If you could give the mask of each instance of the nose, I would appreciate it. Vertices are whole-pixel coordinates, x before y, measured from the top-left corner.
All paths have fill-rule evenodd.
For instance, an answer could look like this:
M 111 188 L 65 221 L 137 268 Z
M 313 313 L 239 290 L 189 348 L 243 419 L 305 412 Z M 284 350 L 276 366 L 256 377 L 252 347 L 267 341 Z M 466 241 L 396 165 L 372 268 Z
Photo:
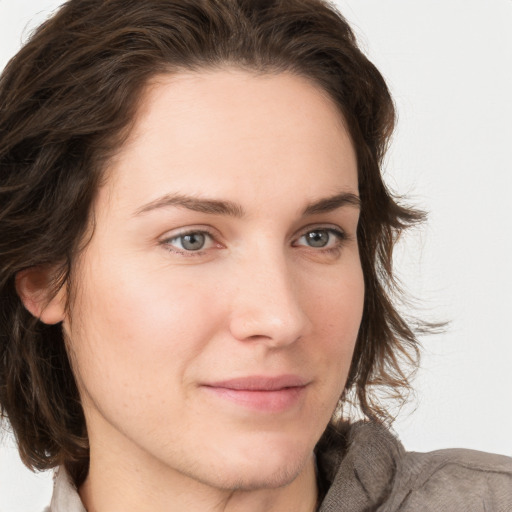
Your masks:
M 230 330 L 233 337 L 240 341 L 258 341 L 272 348 L 285 347 L 299 340 L 307 331 L 309 324 L 308 318 L 302 307 L 299 285 L 290 273 L 284 257 L 263 257 L 244 262 L 234 276 L 235 280 L 234 293 L 230 323 Z

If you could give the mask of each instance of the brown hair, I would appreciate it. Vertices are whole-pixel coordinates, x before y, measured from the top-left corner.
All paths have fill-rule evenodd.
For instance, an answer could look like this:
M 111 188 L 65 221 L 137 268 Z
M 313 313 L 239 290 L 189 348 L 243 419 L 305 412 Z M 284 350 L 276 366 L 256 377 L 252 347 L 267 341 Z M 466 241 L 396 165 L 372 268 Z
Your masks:
M 288 71 L 308 78 L 330 94 L 344 116 L 357 153 L 362 208 L 358 236 L 366 292 L 363 317 L 342 405 L 353 395 L 362 414 L 379 422 L 391 418 L 375 396 L 374 389 L 387 389 L 398 398 L 409 386 L 406 369 L 415 369 L 418 353 L 416 335 L 397 311 L 390 297 L 396 289 L 392 271 L 392 249 L 402 229 L 422 219 L 422 214 L 397 204 L 382 182 L 380 167 L 394 124 L 394 106 L 382 76 L 358 48 L 353 32 L 338 11 L 323 0 L 70 0 L 34 33 L 31 39 L 8 64 L 0 80 L 0 411 L 8 419 L 15 433 L 23 461 L 31 468 L 46 469 L 63 463 L 80 484 L 86 474 L 89 455 L 87 433 L 80 398 L 67 355 L 60 325 L 45 325 L 27 313 L 15 290 L 15 273 L 39 265 L 57 266 L 55 289 L 67 281 L 86 229 L 89 211 L 106 162 L 121 145 L 135 117 L 138 101 L 145 84 L 157 74 L 230 65 L 260 73 Z

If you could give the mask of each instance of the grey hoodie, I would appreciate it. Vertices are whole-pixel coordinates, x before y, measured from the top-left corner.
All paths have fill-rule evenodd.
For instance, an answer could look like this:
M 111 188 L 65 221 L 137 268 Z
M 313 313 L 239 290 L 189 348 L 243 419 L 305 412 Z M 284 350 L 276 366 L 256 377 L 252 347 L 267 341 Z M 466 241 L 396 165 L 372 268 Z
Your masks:
M 512 458 L 472 450 L 450 449 L 426 453 L 406 452 L 401 444 L 388 430 L 377 424 L 360 422 L 352 425 L 345 425 L 338 429 L 328 428 L 317 447 L 317 464 L 320 482 L 326 490 L 326 494 L 318 512 L 512 512 Z

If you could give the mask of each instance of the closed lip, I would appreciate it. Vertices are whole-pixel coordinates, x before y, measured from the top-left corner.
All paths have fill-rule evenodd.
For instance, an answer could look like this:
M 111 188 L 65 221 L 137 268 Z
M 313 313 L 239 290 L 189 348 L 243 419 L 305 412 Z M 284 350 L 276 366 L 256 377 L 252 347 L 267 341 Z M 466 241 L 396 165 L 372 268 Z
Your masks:
M 298 388 L 306 386 L 310 381 L 302 377 L 295 375 L 281 375 L 279 376 L 250 376 L 219 381 L 204 384 L 204 386 L 214 388 L 221 388 L 242 391 L 276 391 L 289 388 Z

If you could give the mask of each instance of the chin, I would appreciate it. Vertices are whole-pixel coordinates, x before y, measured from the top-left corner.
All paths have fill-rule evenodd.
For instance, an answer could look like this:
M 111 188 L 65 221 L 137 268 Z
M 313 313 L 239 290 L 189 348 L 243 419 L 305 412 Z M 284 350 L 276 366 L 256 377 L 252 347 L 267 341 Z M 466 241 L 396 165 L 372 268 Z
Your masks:
M 211 484 L 220 489 L 251 491 L 262 489 L 275 489 L 286 486 L 293 482 L 304 469 L 309 461 L 311 461 L 313 448 L 306 447 L 304 443 L 293 443 L 288 440 L 277 441 L 269 439 L 267 443 L 257 443 L 244 447 L 237 447 L 231 446 L 225 450 L 224 455 L 217 459 L 211 466 Z
M 209 483 L 218 489 L 222 489 L 236 491 L 254 491 L 264 489 L 276 489 L 284 487 L 292 483 L 300 474 L 304 468 L 307 461 L 290 461 L 277 467 L 272 466 L 253 468 L 246 467 L 242 469 L 238 467 L 233 468 L 231 472 L 226 466 L 222 473 L 217 473 Z

